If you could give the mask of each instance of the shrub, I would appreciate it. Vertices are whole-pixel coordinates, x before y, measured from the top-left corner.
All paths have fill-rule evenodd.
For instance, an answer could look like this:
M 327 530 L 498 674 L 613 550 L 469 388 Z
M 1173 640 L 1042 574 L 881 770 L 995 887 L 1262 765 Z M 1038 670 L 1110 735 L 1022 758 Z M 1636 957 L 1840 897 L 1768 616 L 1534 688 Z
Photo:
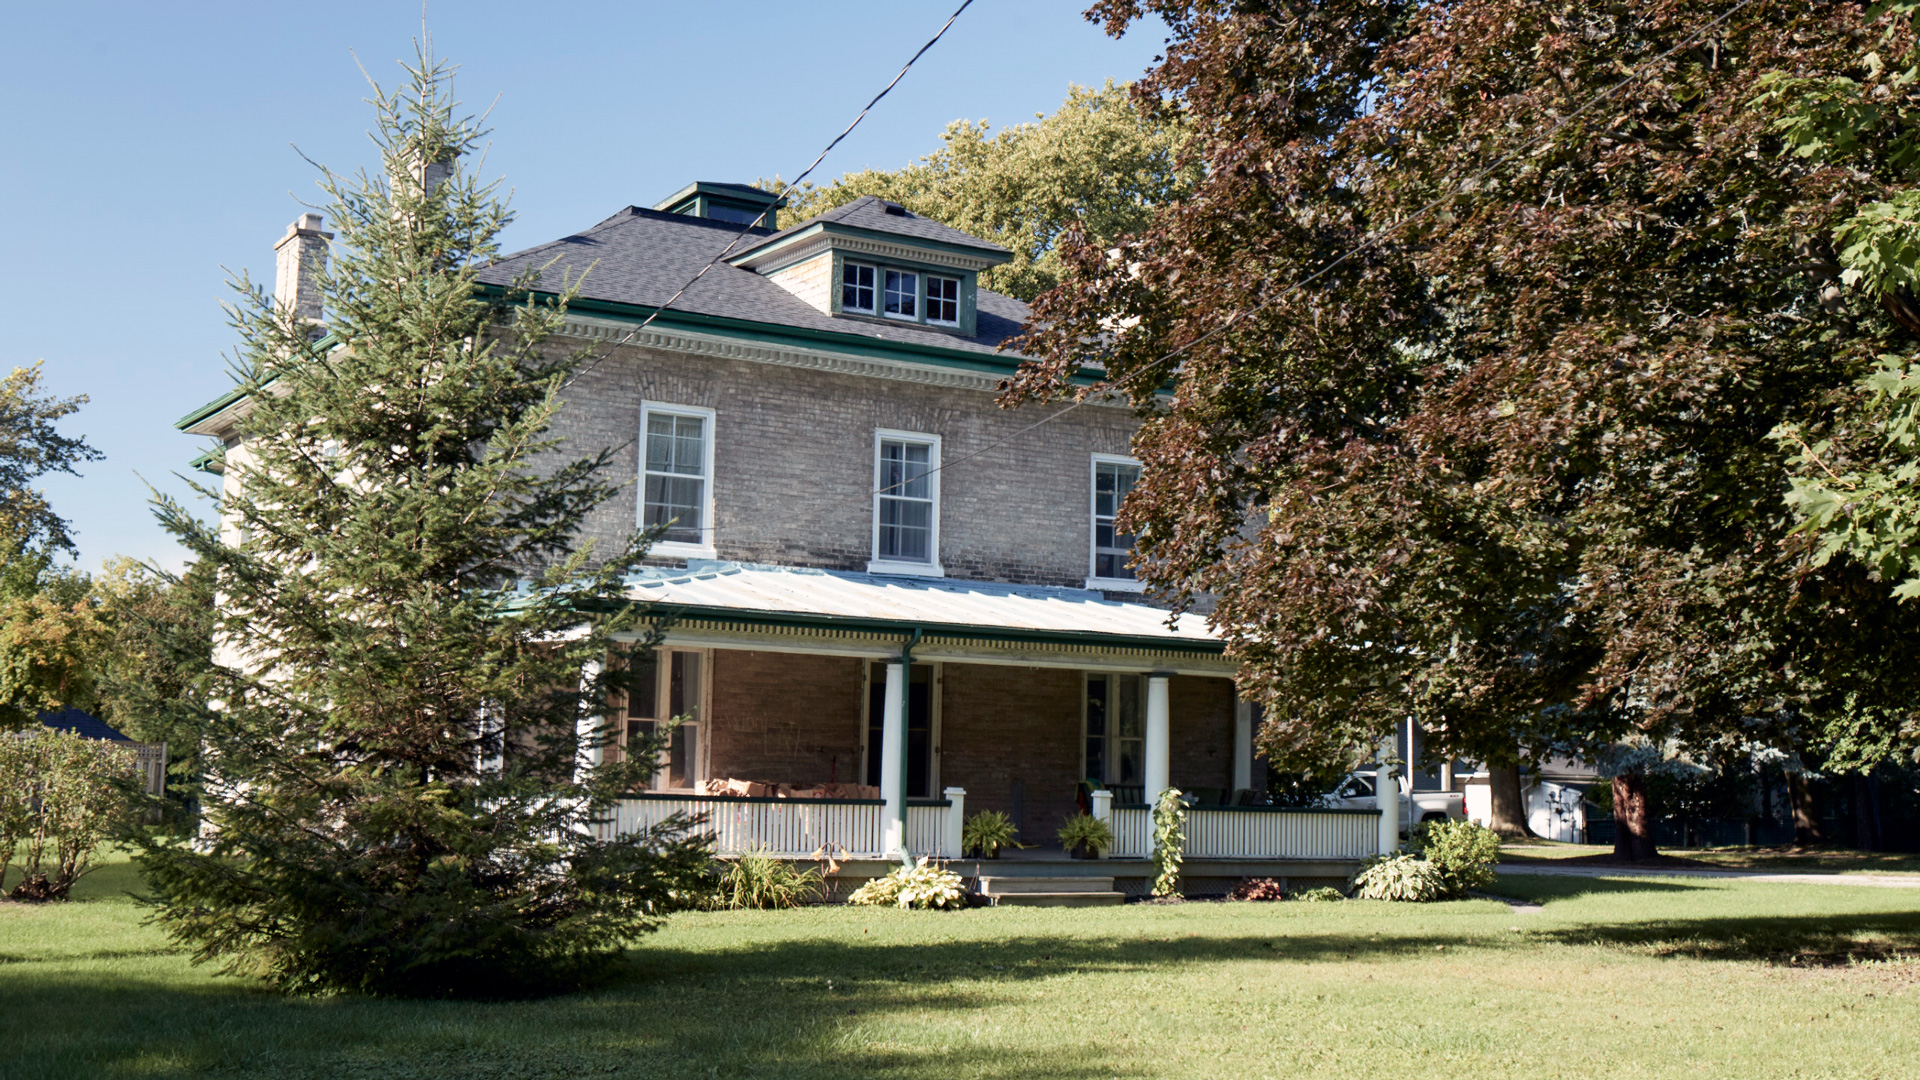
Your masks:
M 1017 830 L 1008 816 L 1002 812 L 989 810 L 974 814 L 964 822 L 962 832 L 962 847 L 964 853 L 975 853 L 984 858 L 997 858 L 1003 848 L 1016 846 Z
M 1114 837 L 1107 823 L 1083 813 L 1068 819 L 1057 834 L 1062 846 L 1070 852 L 1081 847 L 1097 857 L 1111 849 L 1114 843 Z
M 1344 900 L 1345 896 L 1337 889 L 1330 887 L 1321 887 L 1294 893 L 1290 896 L 1291 900 L 1301 902 L 1336 902 Z
M 930 865 L 924 856 L 916 864 L 898 868 L 883 878 L 874 879 L 863 885 L 847 898 L 849 904 L 868 906 L 894 906 L 913 909 L 957 909 L 966 906 L 960 876 L 942 867 Z
M 1228 898 L 1238 901 L 1279 901 L 1286 899 L 1286 893 L 1280 884 L 1271 878 L 1257 878 L 1243 881 L 1231 891 Z
M 1353 897 L 1360 899 L 1424 902 L 1440 899 L 1443 894 L 1442 876 L 1434 865 L 1416 855 L 1403 854 L 1377 856 L 1363 864 L 1350 881 Z
M 1158 898 L 1175 897 L 1179 896 L 1179 874 L 1183 856 L 1185 808 L 1179 790 L 1169 787 L 1161 792 L 1152 812 L 1153 843 L 1152 860 L 1155 868 L 1152 895 Z
M 823 877 L 817 868 L 801 869 L 763 848 L 746 852 L 734 859 L 725 861 L 718 883 L 718 906 L 730 909 L 787 909 L 800 907 L 818 898 L 821 892 Z
M 0 734 L 0 882 L 17 850 L 22 854 L 22 879 L 9 895 L 19 900 L 60 900 L 68 897 L 73 883 L 87 872 L 93 853 L 113 829 L 128 820 L 138 789 L 138 772 L 133 755 L 109 742 L 88 740 L 71 733 L 40 728 L 22 736 Z
M 1500 850 L 1500 838 L 1492 830 L 1469 821 L 1450 820 L 1423 823 L 1414 830 L 1415 849 L 1434 867 L 1441 879 L 1443 895 L 1449 898 L 1459 897 L 1469 891 L 1487 887 L 1494 881 Z

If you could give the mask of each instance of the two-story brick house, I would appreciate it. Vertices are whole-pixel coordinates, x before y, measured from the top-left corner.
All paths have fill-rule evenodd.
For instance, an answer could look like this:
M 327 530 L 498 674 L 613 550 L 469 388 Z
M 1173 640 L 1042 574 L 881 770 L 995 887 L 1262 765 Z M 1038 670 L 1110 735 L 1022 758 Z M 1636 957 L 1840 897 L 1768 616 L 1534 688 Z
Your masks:
M 1255 785 L 1249 709 L 1236 698 L 1232 666 L 1202 619 L 1143 604 L 1112 514 L 1139 471 L 1127 452 L 1137 419 L 1120 403 L 1092 403 L 1040 424 L 1058 406 L 999 409 L 996 390 L 1020 360 L 1001 348 L 1027 318 L 1026 305 L 978 286 L 978 274 L 1010 257 L 1000 247 L 869 196 L 782 230 L 741 228 L 775 207 L 771 193 L 735 184 L 697 183 L 650 209 L 628 207 L 583 232 L 502 259 L 482 280 L 499 287 L 534 268 L 545 291 L 585 277 L 555 348 L 594 347 L 594 358 L 568 388 L 557 431 L 578 454 L 616 446 L 629 484 L 594 513 L 588 534 L 613 546 L 636 524 L 667 527 L 631 592 L 667 623 L 652 692 L 626 703 L 625 733 L 681 715 L 650 792 L 622 811 L 636 821 L 695 803 L 748 840 L 795 852 L 827 844 L 857 853 L 956 852 L 945 802 L 1008 812 L 1029 841 L 1048 842 L 1062 820 L 1088 801 L 1115 822 L 1121 855 L 1145 853 L 1144 803 L 1169 784 L 1219 806 Z M 715 796 L 729 780 L 880 799 L 819 799 L 844 809 L 837 823 L 789 822 L 799 801 Z M 317 220 L 282 240 L 281 300 L 300 304 L 300 266 L 324 253 Z M 182 420 L 183 430 L 231 440 L 234 403 L 223 399 Z M 664 312 L 659 308 L 730 244 L 732 249 Z

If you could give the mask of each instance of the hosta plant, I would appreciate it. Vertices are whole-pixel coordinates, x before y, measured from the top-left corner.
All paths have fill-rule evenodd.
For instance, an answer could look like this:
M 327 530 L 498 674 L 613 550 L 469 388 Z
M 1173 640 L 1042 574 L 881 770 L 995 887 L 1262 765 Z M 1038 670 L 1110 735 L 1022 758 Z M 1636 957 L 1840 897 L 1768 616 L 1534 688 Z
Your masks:
M 1444 876 L 1434 864 L 1416 855 L 1402 854 L 1376 856 L 1364 863 L 1351 880 L 1353 898 L 1396 901 L 1425 902 L 1441 899 L 1444 894 Z
M 850 904 L 868 906 L 894 906 L 911 909 L 959 909 L 966 905 L 960 876 L 940 866 L 931 865 L 926 857 L 922 857 L 913 865 L 899 867 L 885 877 L 871 880 L 847 897 Z

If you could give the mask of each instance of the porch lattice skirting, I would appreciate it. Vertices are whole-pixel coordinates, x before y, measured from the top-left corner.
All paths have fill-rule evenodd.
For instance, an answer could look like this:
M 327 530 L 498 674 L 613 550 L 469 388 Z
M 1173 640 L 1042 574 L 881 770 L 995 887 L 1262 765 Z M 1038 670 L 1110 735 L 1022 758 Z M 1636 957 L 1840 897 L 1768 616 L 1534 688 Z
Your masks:
M 1339 860 L 1364 859 L 1378 852 L 1378 812 L 1250 807 L 1204 807 L 1186 811 L 1183 855 L 1195 858 L 1321 859 Z M 1110 827 L 1116 838 L 1112 858 L 1144 858 L 1151 854 L 1151 810 L 1145 806 L 1115 806 L 1110 812 Z

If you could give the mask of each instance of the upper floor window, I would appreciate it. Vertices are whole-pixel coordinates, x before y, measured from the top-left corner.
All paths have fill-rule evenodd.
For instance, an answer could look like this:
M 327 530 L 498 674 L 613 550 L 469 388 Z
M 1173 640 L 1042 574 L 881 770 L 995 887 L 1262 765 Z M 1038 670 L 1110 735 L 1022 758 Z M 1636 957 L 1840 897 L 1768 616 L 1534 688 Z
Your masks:
M 853 263 L 845 263 L 842 268 L 842 310 L 872 314 L 875 309 L 875 267 Z
M 885 314 L 889 317 L 907 320 L 918 320 L 919 275 L 910 272 L 887 269 L 885 273 Z
M 874 520 L 874 560 L 869 569 L 879 572 L 938 574 L 938 467 L 940 443 L 936 436 L 882 431 L 876 436 L 876 474 Z
M 643 435 L 644 449 L 641 527 L 666 526 L 658 545 L 671 554 L 673 545 L 710 550 L 712 543 L 712 410 L 683 406 L 647 404 L 643 407 Z
M 958 326 L 960 319 L 960 299 L 961 283 L 957 278 L 928 275 L 926 281 L 926 319 L 929 323 L 952 326 Z
M 1131 459 L 1096 454 L 1093 461 L 1092 506 L 1092 558 L 1090 583 L 1126 583 L 1121 587 L 1137 587 L 1133 570 L 1128 565 L 1134 542 L 1133 536 L 1118 529 L 1114 522 L 1120 505 L 1140 477 L 1139 464 Z

